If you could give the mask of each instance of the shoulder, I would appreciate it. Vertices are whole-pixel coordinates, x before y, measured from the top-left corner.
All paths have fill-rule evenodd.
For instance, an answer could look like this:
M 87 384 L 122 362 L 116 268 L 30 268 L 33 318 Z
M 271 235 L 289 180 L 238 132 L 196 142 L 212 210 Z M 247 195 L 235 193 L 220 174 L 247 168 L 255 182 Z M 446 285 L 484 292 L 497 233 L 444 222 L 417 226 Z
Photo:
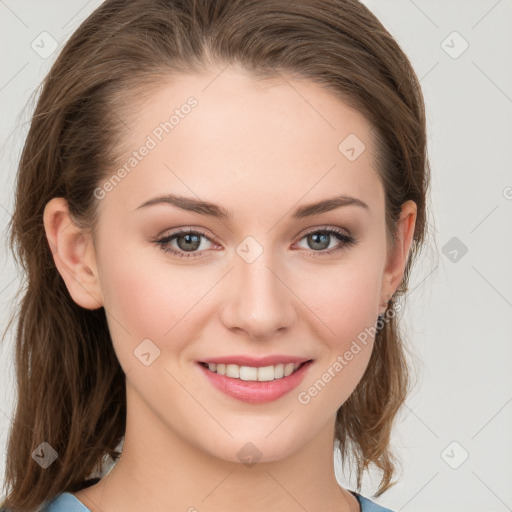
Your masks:
M 65 492 L 58 495 L 43 508 L 43 512 L 89 512 L 91 511 L 77 499 L 72 493 Z M 353 491 L 350 491 L 357 499 L 361 507 L 361 512 L 394 512 L 391 510 L 381 506 L 369 499 Z M 0 511 L 1 512 L 5 509 L 1 508 Z
M 49 503 L 43 508 L 43 512 L 89 512 L 91 511 L 77 499 L 72 493 L 65 492 L 58 495 Z
M 350 491 L 357 499 L 361 507 L 361 512 L 394 512 L 390 509 L 386 508 L 359 494 L 353 491 Z

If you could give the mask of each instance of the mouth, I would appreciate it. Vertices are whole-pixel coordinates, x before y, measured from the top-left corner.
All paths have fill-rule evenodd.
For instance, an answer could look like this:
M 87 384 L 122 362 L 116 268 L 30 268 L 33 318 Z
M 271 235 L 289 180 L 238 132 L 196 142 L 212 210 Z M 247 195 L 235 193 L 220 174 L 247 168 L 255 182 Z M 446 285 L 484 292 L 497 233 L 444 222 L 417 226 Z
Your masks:
M 220 392 L 234 399 L 251 404 L 261 404 L 275 401 L 290 393 L 299 386 L 306 376 L 310 367 L 313 363 L 314 359 L 273 356 L 269 358 L 257 360 L 249 357 L 232 356 L 234 357 L 219 358 L 215 361 L 196 361 L 197 367 L 211 385 Z M 247 364 L 256 364 L 260 366 L 249 366 L 239 365 L 232 362 L 237 359 L 240 364 L 244 358 Z M 295 363 L 289 360 L 295 358 Z M 278 363 L 273 365 L 269 362 Z
M 283 379 L 299 371 L 303 366 L 313 363 L 313 358 L 299 363 L 280 363 L 275 365 L 261 366 L 248 366 L 235 364 L 231 364 L 199 362 L 199 364 L 210 372 L 230 378 L 244 381 L 265 382 Z

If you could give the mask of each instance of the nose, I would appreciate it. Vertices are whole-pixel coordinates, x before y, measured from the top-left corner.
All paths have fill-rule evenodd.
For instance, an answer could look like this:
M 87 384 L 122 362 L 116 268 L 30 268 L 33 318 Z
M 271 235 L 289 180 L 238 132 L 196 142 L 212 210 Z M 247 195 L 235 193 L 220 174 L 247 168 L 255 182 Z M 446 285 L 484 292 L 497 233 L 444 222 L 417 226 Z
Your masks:
M 244 331 L 248 337 L 261 340 L 271 338 L 279 331 L 283 332 L 291 327 L 297 319 L 296 309 L 298 300 L 288 285 L 285 273 L 265 251 L 254 262 L 248 263 L 239 257 L 235 262 L 235 266 L 227 277 L 224 284 L 226 292 L 222 300 L 224 304 L 221 309 L 221 319 L 225 327 L 233 331 Z

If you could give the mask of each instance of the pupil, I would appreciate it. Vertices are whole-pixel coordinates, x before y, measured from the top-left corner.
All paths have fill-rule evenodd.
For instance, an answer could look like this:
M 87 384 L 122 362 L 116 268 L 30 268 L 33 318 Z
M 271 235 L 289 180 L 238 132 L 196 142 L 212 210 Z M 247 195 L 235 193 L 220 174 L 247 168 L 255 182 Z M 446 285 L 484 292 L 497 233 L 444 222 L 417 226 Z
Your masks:
M 190 251 L 194 250 L 198 248 L 200 244 L 199 238 L 197 235 L 191 234 L 187 234 L 179 237 L 178 238 L 178 244 L 182 250 L 189 251 Z M 186 247 L 188 246 L 182 247 L 183 246 L 179 242 L 181 239 L 185 239 L 187 244 L 188 243 L 192 243 L 194 247 Z M 193 241 L 191 240 L 194 239 Z
M 324 249 L 329 246 L 328 242 L 329 234 L 324 233 L 322 234 L 313 234 L 308 237 L 312 240 L 314 248 L 319 249 Z M 319 244 L 320 246 L 316 245 L 316 247 L 315 244 Z M 324 239 L 320 241 L 318 239 Z M 327 245 L 325 245 L 325 242 L 327 242 Z

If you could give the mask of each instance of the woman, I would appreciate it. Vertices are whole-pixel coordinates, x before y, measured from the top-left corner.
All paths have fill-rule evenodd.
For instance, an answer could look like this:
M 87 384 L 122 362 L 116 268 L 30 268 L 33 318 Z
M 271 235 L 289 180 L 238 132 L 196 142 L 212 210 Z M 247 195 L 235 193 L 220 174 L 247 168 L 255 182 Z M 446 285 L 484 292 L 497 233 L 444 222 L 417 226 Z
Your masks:
M 392 423 L 407 394 L 409 380 L 394 298 L 406 292 L 410 268 L 426 237 L 426 195 L 429 183 L 424 107 L 418 80 L 405 54 L 372 13 L 356 0 L 286 1 L 208 0 L 106 0 L 71 36 L 44 82 L 19 166 L 11 243 L 28 276 L 20 307 L 16 343 L 18 401 L 7 453 L 5 510 L 91 511 L 180 510 L 290 510 L 389 511 L 360 494 L 362 474 L 372 465 L 382 472 L 377 497 L 393 486 L 394 460 L 389 445 Z M 341 488 L 334 474 L 333 451 L 337 447 L 345 470 L 353 460 L 357 475 L 357 492 Z M 105 465 L 117 463 L 105 477 Z

